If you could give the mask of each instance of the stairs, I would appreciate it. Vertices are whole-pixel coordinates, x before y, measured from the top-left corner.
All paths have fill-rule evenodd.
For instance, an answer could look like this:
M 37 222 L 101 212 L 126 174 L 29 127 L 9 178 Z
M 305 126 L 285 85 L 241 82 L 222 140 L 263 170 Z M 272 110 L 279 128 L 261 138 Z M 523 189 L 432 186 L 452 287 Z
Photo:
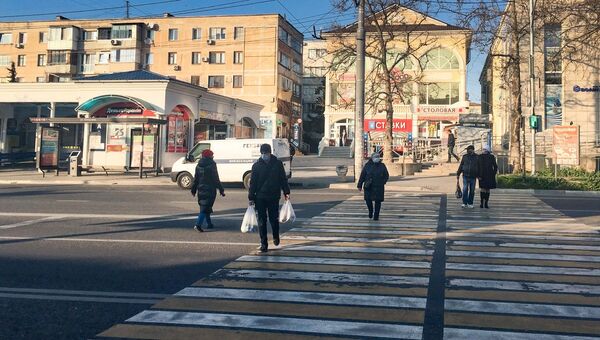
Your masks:
M 449 163 L 443 162 L 438 163 L 424 163 L 423 166 L 422 171 L 418 173 L 415 173 L 414 177 L 436 177 L 456 175 L 459 163 L 457 162 Z
M 324 158 L 351 158 L 351 147 L 346 146 L 344 147 L 325 147 L 319 157 Z

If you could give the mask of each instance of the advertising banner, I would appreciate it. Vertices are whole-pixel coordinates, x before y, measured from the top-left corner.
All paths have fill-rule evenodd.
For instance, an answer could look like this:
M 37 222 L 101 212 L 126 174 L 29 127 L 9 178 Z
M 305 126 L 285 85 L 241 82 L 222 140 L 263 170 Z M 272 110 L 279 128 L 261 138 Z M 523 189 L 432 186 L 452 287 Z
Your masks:
M 188 152 L 188 145 L 189 121 L 182 116 L 176 115 L 168 115 L 168 123 L 167 130 L 168 128 L 167 139 L 167 152 L 173 152 L 184 153 Z
M 144 135 L 143 156 L 143 168 L 154 168 L 154 148 L 155 136 L 151 135 Z M 133 138 L 132 152 L 131 165 L 132 168 L 139 168 L 140 162 L 140 151 L 142 147 L 142 135 L 134 135 Z
M 364 119 L 364 131 L 367 132 L 374 131 L 381 132 L 385 132 L 386 128 L 386 119 Z M 412 119 L 394 119 L 392 128 L 393 132 L 412 132 Z
M 554 159 L 556 164 L 565 165 L 579 165 L 579 126 L 553 126 L 553 145 Z
M 106 152 L 119 152 L 123 151 L 127 149 L 126 132 L 127 129 L 125 125 L 113 124 L 108 124 L 108 138 Z
M 58 166 L 59 150 L 59 129 L 53 128 L 43 127 L 41 137 L 40 162 L 40 167 L 52 167 L 56 168 Z

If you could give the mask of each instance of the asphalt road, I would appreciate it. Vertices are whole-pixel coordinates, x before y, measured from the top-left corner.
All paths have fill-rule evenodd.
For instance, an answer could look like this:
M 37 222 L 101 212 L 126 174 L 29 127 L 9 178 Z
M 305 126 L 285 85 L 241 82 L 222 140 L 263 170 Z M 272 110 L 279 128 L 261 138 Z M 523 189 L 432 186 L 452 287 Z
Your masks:
M 226 198 L 217 199 L 213 221 L 216 226 L 214 231 L 199 233 L 192 230 L 198 204 L 188 192 L 175 188 L 158 187 L 36 186 L 5 186 L 0 189 L 0 312 L 0 339 L 79 339 L 88 338 L 133 315 L 215 271 L 238 257 L 252 252 L 258 244 L 258 234 L 240 234 L 240 222 L 247 203 L 246 192 L 236 188 L 226 188 Z M 326 190 L 292 190 L 292 200 L 299 222 L 315 216 L 346 199 L 352 193 Z M 290 224 L 283 224 L 282 233 L 290 228 Z

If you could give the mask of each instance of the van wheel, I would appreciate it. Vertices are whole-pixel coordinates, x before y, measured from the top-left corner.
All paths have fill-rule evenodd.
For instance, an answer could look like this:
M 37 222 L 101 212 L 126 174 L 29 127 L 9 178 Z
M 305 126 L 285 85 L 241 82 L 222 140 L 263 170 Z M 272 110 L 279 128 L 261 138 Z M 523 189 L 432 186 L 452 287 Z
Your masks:
M 182 189 L 191 189 L 191 187 L 193 183 L 193 178 L 190 173 L 185 172 L 180 174 L 177 178 L 177 182 L 178 186 Z
M 246 189 L 249 189 L 250 187 L 251 176 L 251 172 L 250 172 L 246 174 L 245 174 L 243 178 L 243 184 Z

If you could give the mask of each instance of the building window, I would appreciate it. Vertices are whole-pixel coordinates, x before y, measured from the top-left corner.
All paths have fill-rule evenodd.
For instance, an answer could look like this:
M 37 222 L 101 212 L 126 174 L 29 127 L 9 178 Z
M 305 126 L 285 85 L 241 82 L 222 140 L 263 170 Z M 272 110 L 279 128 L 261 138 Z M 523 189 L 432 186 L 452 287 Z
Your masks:
M 111 38 L 114 39 L 131 39 L 133 35 L 133 26 L 131 25 L 115 25 L 112 27 L 111 34 Z
M 0 66 L 10 66 L 11 62 L 11 57 L 8 55 L 0 55 Z
M 96 31 L 84 31 L 83 34 L 83 40 L 86 41 L 90 41 L 97 40 L 98 38 L 98 32 Z
M 546 25 L 544 28 L 544 54 L 545 72 L 544 76 L 545 88 L 545 99 L 544 103 L 545 111 L 545 125 L 546 129 L 551 128 L 558 125 L 562 125 L 563 120 L 562 97 L 563 84 L 562 83 L 562 57 L 560 49 L 562 44 L 561 29 L 561 25 Z
M 233 88 L 242 88 L 243 86 L 243 76 L 241 75 L 234 75 L 233 78 Z
M 209 30 L 209 39 L 214 40 L 224 40 L 226 37 L 226 29 L 222 27 L 217 27 L 219 28 L 213 27 L 212 26 Z
M 327 68 L 325 67 L 305 67 L 304 70 L 304 74 L 311 77 L 323 77 L 325 76 L 327 72 Z
M 178 29 L 169 29 L 168 32 L 168 40 L 170 41 L 174 41 L 178 40 Z
M 0 44 L 11 44 L 12 42 L 12 33 L 1 33 L 0 31 Z
M 209 62 L 212 64 L 224 64 L 225 62 L 225 52 L 209 52 Z
M 46 66 L 46 55 L 44 54 L 39 54 L 37 58 L 37 66 Z
M 450 105 L 459 102 L 459 84 L 461 84 L 457 82 L 447 83 L 443 83 L 433 83 L 425 85 L 421 85 L 419 93 L 420 97 L 420 103 L 430 105 Z
M 151 53 L 146 53 L 145 58 L 145 65 L 151 65 L 153 64 L 154 54 L 150 52 Z
M 209 76 L 208 79 L 208 87 L 211 88 L 224 88 L 224 76 Z
M 327 50 L 325 49 L 309 49 L 308 57 L 311 59 L 316 59 L 321 58 L 326 56 Z
M 118 49 L 120 50 L 115 50 L 111 51 L 111 60 L 114 62 L 136 62 L 136 49 Z
M 192 64 L 200 64 L 201 62 L 201 53 L 199 52 L 192 52 Z
M 201 38 L 201 28 L 193 28 L 192 31 L 192 40 L 200 40 Z
M 290 69 L 291 65 L 291 61 L 289 57 L 285 53 L 281 52 L 279 54 L 279 64 L 280 64 L 285 67 L 285 68 Z
M 198 86 L 200 85 L 200 76 L 193 76 L 195 75 L 191 76 L 191 84 Z
M 39 32 L 39 43 L 47 43 L 47 36 L 48 38 L 47 32 L 43 31 L 44 32 Z
M 235 27 L 234 30 L 234 39 L 237 40 L 242 39 L 244 36 L 244 27 Z
M 53 51 L 48 51 L 48 65 L 64 65 L 68 64 L 68 52 L 66 51 L 57 51 L 51 50 Z
M 154 41 L 155 39 L 155 33 L 156 31 L 152 29 L 147 29 L 146 32 L 146 38 L 151 40 Z
M 168 55 L 168 64 L 171 65 L 176 65 L 177 63 L 177 53 L 175 52 L 169 52 Z
M 295 60 L 293 60 L 292 63 L 292 69 L 295 73 L 300 74 L 302 73 L 302 68 L 299 62 Z
M 297 53 L 302 54 L 303 50 L 303 48 L 302 41 L 293 37 L 291 39 L 291 45 L 292 49 L 296 51 Z
M 289 41 L 290 37 L 289 33 L 284 29 L 281 27 L 279 27 L 279 32 L 278 36 L 281 41 L 289 45 Z
M 301 85 L 298 84 L 294 82 L 293 85 L 293 95 L 300 98 L 302 94 L 302 89 Z
M 49 41 L 57 41 L 72 40 L 73 38 L 73 28 L 71 27 L 51 27 L 49 30 Z
M 430 70 L 442 70 L 459 69 L 459 64 L 458 60 L 452 51 L 439 47 L 431 50 L 424 55 L 421 59 L 421 64 L 425 69 Z
M 80 72 L 85 73 L 90 73 L 94 71 L 94 55 L 90 54 L 80 54 Z
M 242 51 L 234 51 L 233 58 L 233 63 L 236 64 L 243 64 L 244 59 L 244 55 Z
M 20 32 L 18 35 L 18 43 L 21 44 L 25 44 L 27 40 L 27 34 L 23 32 Z
M 101 64 L 108 64 L 110 61 L 110 52 L 100 52 L 98 56 L 98 63 Z
M 24 55 L 18 55 L 17 62 L 17 66 L 21 67 L 26 65 L 26 56 Z
M 36 82 L 38 83 L 42 83 L 46 82 L 46 78 L 44 77 L 36 77 Z
M 111 38 L 111 28 L 98 28 L 98 32 L 97 36 L 98 40 L 110 40 Z
M 281 81 L 280 82 L 280 89 L 284 91 L 292 91 L 293 81 L 288 78 L 284 76 L 280 76 Z

